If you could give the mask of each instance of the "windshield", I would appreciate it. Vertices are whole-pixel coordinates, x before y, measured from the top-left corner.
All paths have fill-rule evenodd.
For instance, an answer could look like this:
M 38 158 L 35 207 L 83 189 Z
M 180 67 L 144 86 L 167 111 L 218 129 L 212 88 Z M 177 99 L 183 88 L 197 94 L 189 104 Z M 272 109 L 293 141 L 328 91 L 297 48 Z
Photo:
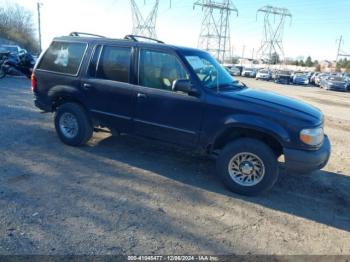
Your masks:
M 344 81 L 343 78 L 339 77 L 330 77 L 329 79 L 330 81 L 334 81 L 343 82 Z
M 198 78 L 205 87 L 211 89 L 217 89 L 221 87 L 243 87 L 243 85 L 233 78 L 212 56 L 207 53 L 203 52 L 195 52 L 197 53 L 192 53 L 184 56 L 195 72 Z

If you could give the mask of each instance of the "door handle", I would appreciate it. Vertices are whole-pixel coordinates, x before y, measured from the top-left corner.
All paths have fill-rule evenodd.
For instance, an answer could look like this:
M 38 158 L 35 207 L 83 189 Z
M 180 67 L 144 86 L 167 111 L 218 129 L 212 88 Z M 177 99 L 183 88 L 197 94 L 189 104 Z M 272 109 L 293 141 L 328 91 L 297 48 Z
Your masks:
M 137 98 L 146 98 L 147 97 L 146 94 L 142 93 L 137 93 Z
M 88 89 L 89 89 L 93 86 L 91 84 L 85 83 L 83 84 L 83 88 Z

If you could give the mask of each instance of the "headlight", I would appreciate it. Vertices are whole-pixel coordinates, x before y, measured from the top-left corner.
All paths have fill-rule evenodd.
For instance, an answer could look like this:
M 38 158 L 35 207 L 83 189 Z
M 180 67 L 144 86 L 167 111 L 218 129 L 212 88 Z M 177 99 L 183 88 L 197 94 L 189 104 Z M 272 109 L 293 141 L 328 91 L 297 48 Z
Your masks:
M 319 127 L 321 128 L 305 129 L 303 129 L 300 133 L 300 140 L 304 143 L 308 145 L 314 146 L 318 145 L 322 143 L 324 138 L 324 133 L 323 128 Z

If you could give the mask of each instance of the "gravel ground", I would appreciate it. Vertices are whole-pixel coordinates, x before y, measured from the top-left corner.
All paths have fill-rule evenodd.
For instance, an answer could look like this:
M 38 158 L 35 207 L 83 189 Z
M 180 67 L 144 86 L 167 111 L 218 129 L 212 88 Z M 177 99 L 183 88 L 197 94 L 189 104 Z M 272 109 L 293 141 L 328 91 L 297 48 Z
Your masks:
M 33 105 L 28 79 L 8 77 L 0 81 L 0 184 L 0 254 L 224 254 L 350 254 L 350 160 L 349 156 L 350 134 L 350 94 L 325 91 L 313 88 L 290 87 L 248 79 L 243 80 L 252 87 L 257 86 L 304 100 L 321 108 L 326 116 L 326 131 L 332 140 L 333 150 L 329 165 L 323 170 L 309 175 L 289 174 L 282 170 L 278 183 L 271 191 L 255 198 L 238 196 L 226 190 L 216 176 L 213 162 L 203 157 L 166 145 L 126 136 L 114 137 L 101 133 L 96 134 L 87 146 L 76 148 L 65 146 L 58 140 L 53 127 L 52 115 L 39 113 Z

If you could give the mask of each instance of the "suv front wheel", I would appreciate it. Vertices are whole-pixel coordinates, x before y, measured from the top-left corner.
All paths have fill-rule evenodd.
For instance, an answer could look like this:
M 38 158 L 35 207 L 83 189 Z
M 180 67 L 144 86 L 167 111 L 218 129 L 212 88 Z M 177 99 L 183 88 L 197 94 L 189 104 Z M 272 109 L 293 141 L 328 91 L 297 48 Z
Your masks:
M 255 195 L 269 189 L 274 185 L 278 178 L 278 163 L 277 158 L 273 151 L 264 143 L 258 140 L 249 138 L 243 138 L 232 142 L 224 147 L 217 160 L 217 169 L 224 182 L 233 192 L 245 195 Z
M 64 103 L 58 107 L 56 112 L 54 121 L 56 131 L 61 141 L 68 145 L 77 146 L 85 144 L 91 137 L 93 133 L 93 127 L 89 118 L 84 108 L 78 104 L 74 103 Z

